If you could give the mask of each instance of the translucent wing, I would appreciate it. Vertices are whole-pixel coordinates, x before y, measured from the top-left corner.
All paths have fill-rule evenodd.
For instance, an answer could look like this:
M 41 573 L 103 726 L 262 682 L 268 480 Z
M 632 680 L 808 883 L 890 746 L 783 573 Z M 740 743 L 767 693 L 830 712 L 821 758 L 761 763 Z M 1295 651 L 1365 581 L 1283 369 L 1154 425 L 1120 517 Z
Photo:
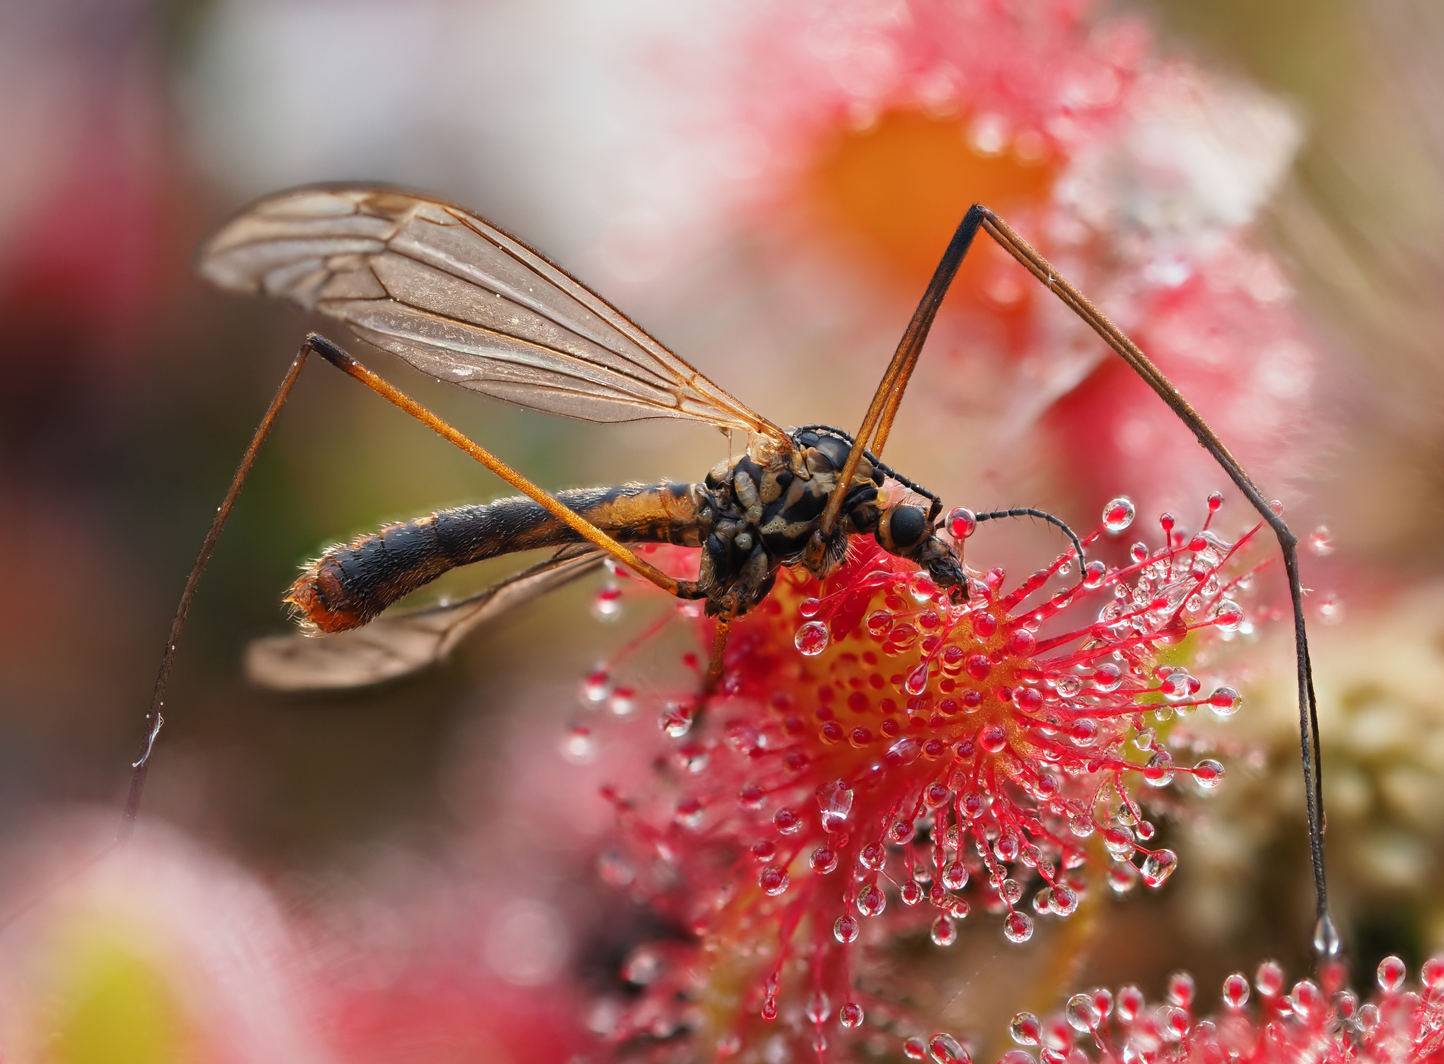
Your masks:
M 609 422 L 662 417 L 687 418 L 785 441 L 786 435 L 675 356 L 609 304 L 535 252 L 483 220 L 451 205 L 398 192 L 364 188 L 305 188 L 277 194 L 254 203 L 217 232 L 202 249 L 198 264 L 204 276 L 223 288 L 283 297 L 342 320 L 360 337 L 440 379 L 524 406 L 586 420 Z
M 367 686 L 403 677 L 440 662 L 475 628 L 498 615 L 601 567 L 604 555 L 587 547 L 570 547 L 462 602 L 409 611 L 400 610 L 384 614 L 362 628 L 331 635 L 280 635 L 254 640 L 247 649 L 244 672 L 253 684 L 276 691 L 295 692 L 338 690 Z

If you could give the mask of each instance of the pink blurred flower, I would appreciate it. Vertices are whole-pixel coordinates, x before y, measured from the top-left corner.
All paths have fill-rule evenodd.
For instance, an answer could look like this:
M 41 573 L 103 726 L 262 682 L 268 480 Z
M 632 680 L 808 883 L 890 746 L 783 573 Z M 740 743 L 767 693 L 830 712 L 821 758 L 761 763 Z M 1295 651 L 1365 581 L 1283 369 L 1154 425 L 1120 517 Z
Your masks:
M 1236 629 L 1244 619 L 1236 594 L 1238 549 L 1207 529 L 1187 534 L 1165 514 L 1165 544 L 1151 550 L 1139 543 L 1124 566 L 1089 562 L 1081 584 L 1066 555 L 1008 591 L 997 568 L 972 581 L 968 604 L 954 603 L 908 566 L 861 540 L 842 569 L 822 584 L 789 573 L 761 606 L 733 627 L 719 690 L 696 706 L 665 704 L 660 726 L 677 741 L 651 784 L 611 790 L 632 845 L 603 870 L 685 929 L 693 941 L 646 944 L 625 970 L 646 991 L 638 1005 L 617 1014 L 607 1033 L 616 1042 L 693 1030 L 726 1055 L 763 1037 L 786 1037 L 817 1049 L 887 1030 L 906 1037 L 918 1026 L 894 1001 L 854 980 L 866 945 L 894 934 L 925 933 L 946 948 L 974 907 L 999 915 L 1008 940 L 1026 941 L 1038 916 L 1069 917 L 1091 885 L 1083 873 L 1097 853 L 1083 841 L 1098 834 L 1113 860 L 1106 877 L 1116 891 L 1165 883 L 1177 863 L 1174 852 L 1148 846 L 1155 833 L 1136 792 L 1142 779 L 1150 806 L 1167 808 L 1175 776 L 1190 776 L 1205 789 L 1220 783 L 1224 768 L 1213 759 L 1179 767 L 1158 732 L 1200 705 L 1230 715 L 1240 699 L 1229 687 L 1206 693 L 1182 663 L 1179 646 L 1191 632 Z M 1084 545 L 1129 527 L 1133 504 L 1119 498 Z M 958 539 L 972 532 L 972 515 L 956 510 L 949 521 Z
M 701 228 L 744 234 L 750 261 L 776 277 L 811 270 L 813 290 L 791 314 L 813 328 L 830 313 L 852 321 L 836 328 L 834 359 L 882 361 L 882 326 L 917 298 L 967 205 L 978 200 L 997 210 L 1149 352 L 1264 485 L 1298 477 L 1324 445 L 1309 414 L 1316 359 L 1283 268 L 1254 235 L 1253 223 L 1281 183 L 1302 135 L 1287 107 L 1254 88 L 1213 75 L 1185 59 L 1160 55 L 1139 19 L 1098 17 L 1088 1 L 1057 0 L 1021 5 L 991 0 L 816 0 L 753 8 L 717 59 L 696 46 L 659 76 L 698 97 L 662 154 L 692 156 L 713 214 Z M 908 403 L 909 416 L 952 421 L 963 412 L 995 423 L 993 461 L 1012 460 L 1019 436 L 1042 421 L 1057 485 L 1084 498 L 1122 488 L 1148 507 L 1175 508 L 1223 484 L 1223 475 L 1155 396 L 1130 379 L 1102 344 L 987 238 L 980 238 L 965 263 L 920 368 L 925 383 Z M 772 303 L 800 287 L 770 283 Z M 658 160 L 643 151 L 636 164 L 658 170 Z M 945 363 L 966 358 L 968 373 Z

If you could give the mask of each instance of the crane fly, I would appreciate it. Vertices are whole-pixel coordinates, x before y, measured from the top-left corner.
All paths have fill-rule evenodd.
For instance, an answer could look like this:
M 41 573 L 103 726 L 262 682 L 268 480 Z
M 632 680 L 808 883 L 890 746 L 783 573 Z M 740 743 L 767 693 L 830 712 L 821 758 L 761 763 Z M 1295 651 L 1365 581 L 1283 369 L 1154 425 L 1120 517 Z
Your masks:
M 1325 958 L 1339 952 L 1338 934 L 1328 910 L 1322 844 L 1323 815 L 1316 713 L 1294 535 L 1213 431 L 1141 350 L 996 214 L 979 204 L 969 209 L 952 237 L 855 434 L 820 424 L 786 431 L 747 407 L 550 261 L 485 220 L 441 201 L 376 187 L 311 187 L 273 194 L 242 210 L 201 248 L 199 270 L 220 288 L 283 298 L 341 321 L 353 335 L 437 379 L 530 409 L 601 423 L 674 417 L 747 434 L 745 453 L 715 466 L 703 480 L 547 492 L 320 335 L 307 337 L 252 438 L 188 577 L 165 650 L 123 819 L 123 835 L 137 813 L 178 637 L 205 565 L 258 452 L 310 354 L 317 354 L 453 443 L 521 492 L 519 497 L 437 512 L 331 548 L 310 564 L 285 596 L 319 640 L 292 636 L 260 641 L 251 651 L 250 672 L 269 686 L 295 689 L 352 686 L 397 676 L 438 660 L 471 628 L 507 608 L 586 573 L 610 557 L 678 598 L 702 600 L 716 624 L 710 674 L 719 673 L 728 625 L 765 598 L 784 565 L 825 577 L 841 563 L 853 536 L 872 535 L 883 549 L 920 567 L 941 588 L 966 596 L 967 583 L 957 545 L 943 536 L 941 499 L 883 463 L 882 453 L 937 310 L 978 231 L 984 231 L 1091 327 L 1187 425 L 1276 534 L 1283 554 L 1294 616 L 1300 732 L 1317 909 L 1315 948 Z M 422 610 L 385 612 L 393 603 L 454 567 L 541 547 L 555 554 L 465 602 Z M 668 543 L 701 549 L 697 579 L 676 579 L 639 557 L 627 544 Z M 1022 509 L 977 515 L 981 519 L 1029 513 L 1053 522 L 1069 535 L 1082 570 L 1082 545 L 1062 521 L 1041 511 Z M 893 502 L 889 481 L 903 490 Z

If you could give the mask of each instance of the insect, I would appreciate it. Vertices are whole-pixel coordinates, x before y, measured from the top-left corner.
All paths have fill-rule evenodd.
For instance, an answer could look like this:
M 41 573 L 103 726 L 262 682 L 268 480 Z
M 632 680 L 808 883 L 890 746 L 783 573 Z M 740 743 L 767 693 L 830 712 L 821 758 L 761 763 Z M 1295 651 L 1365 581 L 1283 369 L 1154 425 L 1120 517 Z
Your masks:
M 278 193 L 254 203 L 222 227 L 201 250 L 200 271 L 224 289 L 282 297 L 343 322 L 355 336 L 444 381 L 528 408 L 602 423 L 662 417 L 698 421 L 748 435 L 745 453 L 715 466 L 702 482 L 631 485 L 548 493 L 321 336 L 307 338 L 255 432 L 188 578 L 165 651 L 125 813 L 127 826 L 136 816 L 177 640 L 206 562 L 252 464 L 309 355 L 319 356 L 422 422 L 522 492 L 520 497 L 438 512 L 331 548 L 307 568 L 286 595 L 304 622 L 331 641 L 281 637 L 254 648 L 250 668 L 274 687 L 343 686 L 399 675 L 439 658 L 475 623 L 592 569 L 607 555 L 678 598 L 702 600 L 716 624 L 711 673 L 719 671 L 728 625 L 765 598 L 782 566 L 802 567 L 821 578 L 841 563 L 852 537 L 871 534 L 884 549 L 925 569 L 937 586 L 965 595 L 967 584 L 955 545 L 942 535 L 942 500 L 882 462 L 882 453 L 935 315 L 972 241 L 982 229 L 1098 333 L 1190 428 L 1275 532 L 1283 552 L 1295 621 L 1300 727 L 1318 919 L 1314 946 L 1325 957 L 1339 950 L 1324 883 L 1318 735 L 1295 536 L 1206 423 L 1139 349 L 998 216 L 980 204 L 968 209 L 944 253 L 855 434 L 820 424 L 785 431 L 735 399 L 561 269 L 482 218 L 437 200 L 370 187 L 312 187 Z M 503 554 L 550 547 L 558 553 L 467 602 L 408 613 L 384 612 L 393 602 L 452 568 Z M 674 579 L 637 555 L 627 546 L 641 541 L 701 548 L 697 579 Z M 1082 569 L 1082 545 L 1062 521 L 1039 510 L 977 514 L 979 520 L 1031 512 L 1068 533 Z M 894 502 L 887 483 L 903 489 Z

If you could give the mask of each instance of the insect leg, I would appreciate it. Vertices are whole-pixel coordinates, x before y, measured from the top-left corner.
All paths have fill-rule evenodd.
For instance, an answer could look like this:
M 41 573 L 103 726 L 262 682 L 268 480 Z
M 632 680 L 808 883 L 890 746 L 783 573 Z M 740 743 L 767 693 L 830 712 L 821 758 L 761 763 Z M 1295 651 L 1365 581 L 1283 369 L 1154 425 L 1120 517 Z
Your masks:
M 975 204 L 966 214 L 952 237 L 872 399 L 820 524 L 820 535 L 814 536 L 819 553 L 834 527 L 849 486 L 864 451 L 870 448 L 874 454 L 880 455 L 901 398 L 938 310 L 987 212 L 986 208 Z
M 362 365 L 338 346 L 321 336 L 312 333 L 306 344 L 323 358 L 421 422 L 529 497 L 592 543 L 667 592 L 684 597 L 691 597 L 683 584 L 645 561 L 618 541 L 470 439 L 426 408 Z
M 1272 507 L 1219 438 L 1163 374 L 1136 345 L 1071 284 L 1056 273 L 1048 262 L 996 214 L 976 204 L 968 213 L 981 212 L 981 224 L 994 239 L 1083 320 L 1138 374 L 1193 432 L 1202 446 L 1210 453 L 1275 533 L 1283 554 L 1294 620 L 1300 737 L 1317 916 L 1313 947 L 1322 957 L 1332 957 L 1340 951 L 1339 933 L 1328 908 L 1323 846 L 1324 816 L 1317 714 L 1298 565 L 1297 537 Z
M 162 708 L 178 642 L 204 570 L 213 553 L 222 529 L 249 474 L 260 449 L 297 380 L 312 347 L 309 341 L 297 354 L 255 431 L 206 534 L 196 560 L 188 576 L 170 629 L 155 685 L 151 705 L 145 720 L 145 732 L 138 758 L 132 765 L 132 775 L 117 840 L 122 843 L 129 837 L 135 822 L 148 772 L 150 754 L 163 723 Z

